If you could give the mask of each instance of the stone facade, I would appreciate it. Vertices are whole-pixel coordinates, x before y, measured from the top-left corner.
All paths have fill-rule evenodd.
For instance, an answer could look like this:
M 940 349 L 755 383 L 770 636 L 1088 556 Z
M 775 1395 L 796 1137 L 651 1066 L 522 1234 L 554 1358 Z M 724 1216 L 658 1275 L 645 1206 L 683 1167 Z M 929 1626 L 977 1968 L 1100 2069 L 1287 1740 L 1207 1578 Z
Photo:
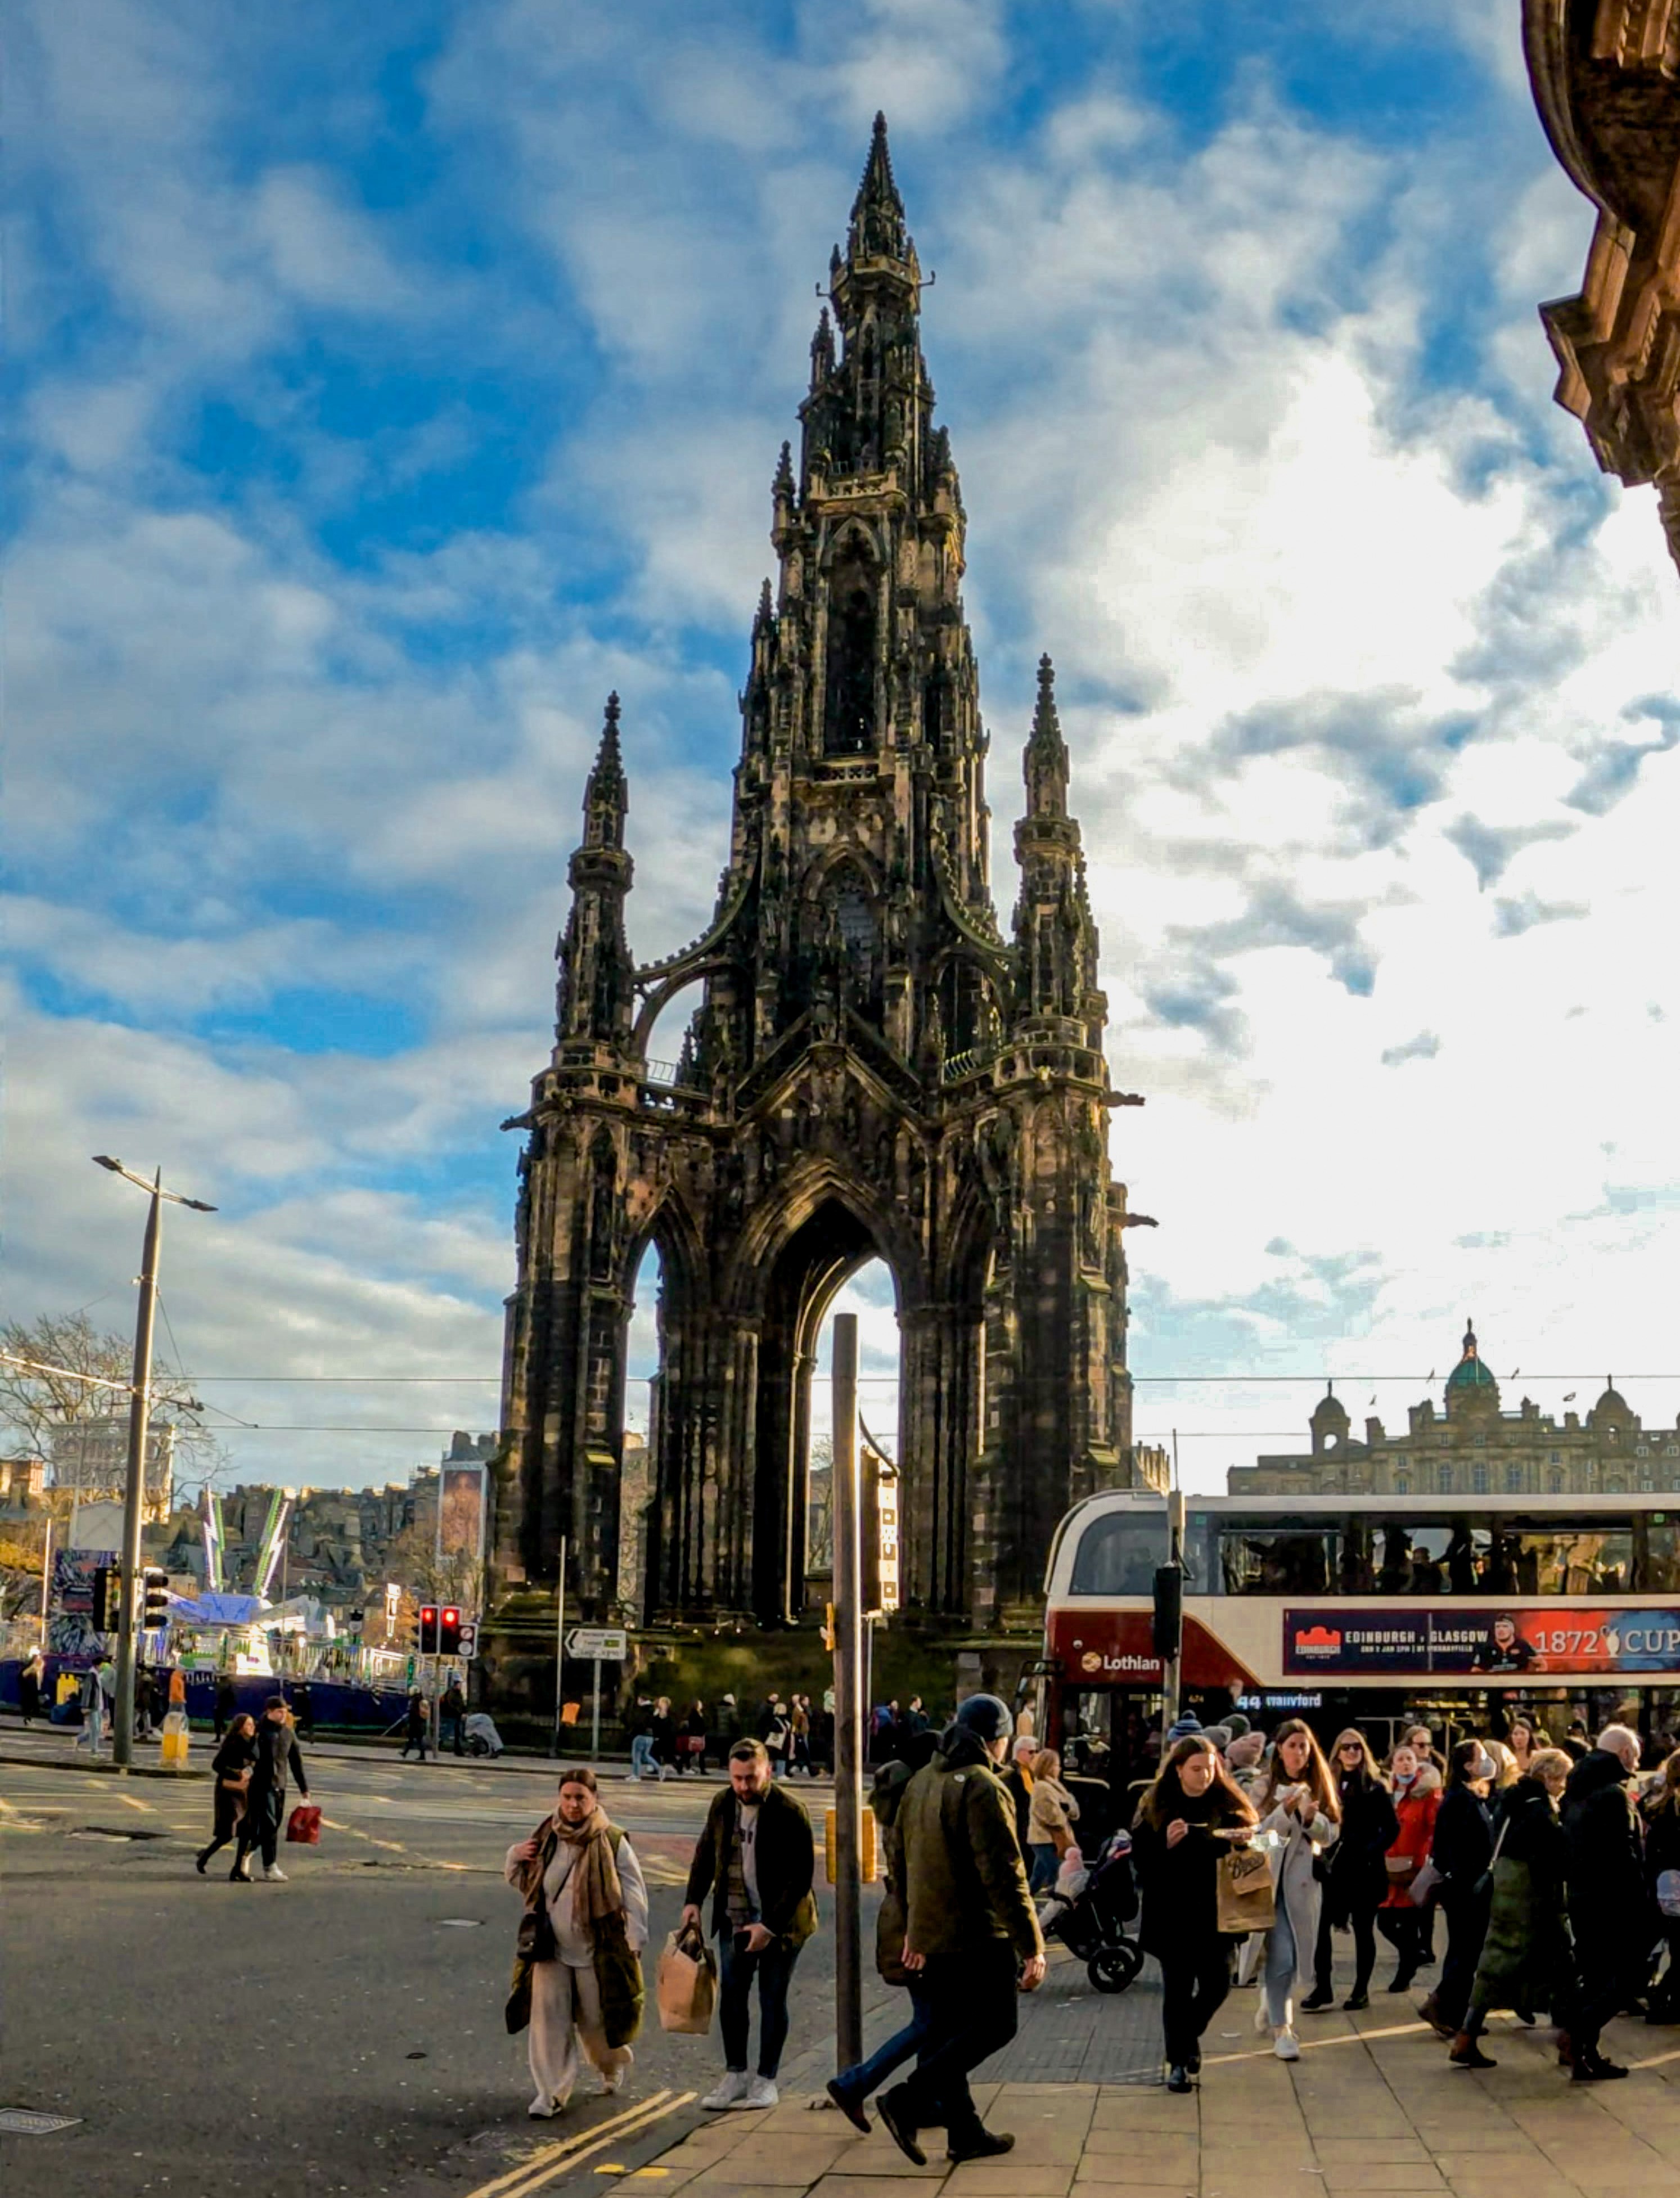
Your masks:
M 894 1273 L 904 1352 L 897 1455 L 903 1467 L 902 1592 L 905 1612 L 929 1624 L 1028 1625 L 1055 1525 L 1073 1499 L 1131 1478 L 1124 1229 L 1134 1220 L 1107 1160 L 1108 1079 L 1097 945 L 1049 659 L 1024 756 L 1026 811 L 1014 834 L 1019 886 L 1011 932 L 999 928 L 988 876 L 987 736 L 961 592 L 966 520 L 956 464 L 920 347 L 921 273 L 879 120 L 843 252 L 833 254 L 796 451 L 784 444 L 770 491 L 776 584 L 766 582 L 753 625 L 729 856 L 706 934 L 667 961 L 638 967 L 626 938 L 628 792 L 617 697 L 609 699 L 561 944 L 555 1044 L 524 1115 L 516 1290 L 509 1305 L 496 1567 L 514 1610 L 553 1595 L 566 1538 L 567 1608 L 591 1619 L 642 1606 L 649 1622 L 796 1622 L 811 1602 L 804 1526 L 813 1355 L 822 1317 L 846 1275 L 877 1254 Z M 660 1254 L 660 1369 L 652 1401 L 644 1580 L 619 1579 L 626 1330 L 635 1274 L 650 1242 Z M 701 988 L 677 1064 L 664 1071 L 646 1056 L 654 1019 L 688 986 Z
M 1671 552 L 1680 562 L 1680 0 L 1523 0 L 1525 49 L 1536 102 L 1554 151 L 1570 177 L 1598 210 L 1580 294 L 1542 305 L 1542 318 L 1561 365 L 1556 400 L 1581 420 L 1599 465 L 1630 486 L 1654 483 Z
M 1610 1381 L 1586 1414 L 1567 1410 L 1561 1424 L 1526 1397 L 1516 1413 L 1501 1411 L 1499 1385 L 1482 1360 L 1474 1330 L 1467 1329 L 1461 1358 L 1445 1387 L 1442 1412 L 1427 1398 L 1409 1409 L 1407 1432 L 1390 1435 L 1377 1418 L 1366 1419 L 1363 1440 L 1352 1438 L 1348 1412 L 1332 1392 L 1321 1400 L 1311 1418 L 1311 1450 L 1303 1455 L 1262 1457 L 1253 1467 L 1229 1468 L 1227 1491 L 1233 1495 L 1362 1494 L 1480 1496 L 1648 1493 L 1680 1490 L 1680 1428 L 1646 1429 Z

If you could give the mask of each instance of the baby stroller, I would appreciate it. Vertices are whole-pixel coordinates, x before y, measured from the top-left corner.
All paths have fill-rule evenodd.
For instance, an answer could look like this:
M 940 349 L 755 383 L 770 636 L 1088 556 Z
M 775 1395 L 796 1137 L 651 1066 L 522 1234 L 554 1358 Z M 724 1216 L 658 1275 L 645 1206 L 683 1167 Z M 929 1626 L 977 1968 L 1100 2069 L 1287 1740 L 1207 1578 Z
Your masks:
M 1121 1828 L 1106 1840 L 1079 1886 L 1079 1858 L 1072 1855 L 1064 1864 L 1056 1891 L 1048 1896 L 1038 1912 L 1044 1934 L 1066 1945 L 1075 1957 L 1084 1962 L 1091 1986 L 1101 1992 L 1120 1992 L 1128 1987 L 1141 1970 L 1143 1957 L 1140 1943 L 1126 1935 L 1122 1927 L 1137 1916 L 1139 1906 L 1130 1832 Z
M 503 1752 L 503 1744 L 492 1718 L 485 1712 L 468 1713 L 463 1720 L 463 1735 L 466 1751 L 469 1755 L 496 1757 Z

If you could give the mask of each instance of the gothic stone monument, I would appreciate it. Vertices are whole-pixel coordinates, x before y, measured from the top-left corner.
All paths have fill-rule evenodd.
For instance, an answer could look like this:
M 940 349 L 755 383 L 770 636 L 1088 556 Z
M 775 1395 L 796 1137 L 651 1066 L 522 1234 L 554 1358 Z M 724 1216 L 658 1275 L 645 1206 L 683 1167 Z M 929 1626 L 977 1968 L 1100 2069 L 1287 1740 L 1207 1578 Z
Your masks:
M 598 1620 L 631 1610 L 651 1625 L 797 1622 L 806 1608 L 805 1463 L 818 1323 L 843 1281 L 873 1255 L 892 1269 L 902 1336 L 900 1590 L 904 1621 L 947 1634 L 1008 1635 L 1034 1625 L 1052 1533 L 1072 1500 L 1131 1478 L 1125 1195 L 1107 1165 L 1107 1109 L 1130 1102 L 1111 1087 L 1102 1048 L 1106 1005 L 1049 659 L 1027 742 L 1012 933 L 999 931 L 988 877 L 985 733 L 962 597 L 965 509 L 920 345 L 921 275 L 880 119 L 815 336 L 797 456 L 784 444 L 771 492 L 778 584 L 766 582 L 753 627 L 730 843 L 710 928 L 680 954 L 639 967 L 626 940 L 628 792 L 616 695 L 608 700 L 560 946 L 556 1042 L 524 1116 L 516 1291 L 509 1302 L 496 1568 L 511 1610 L 552 1601 L 565 1537 L 567 1614 Z M 632 1282 L 650 1241 L 662 1272 L 643 1580 L 619 1579 L 621 1435 Z M 655 1018 L 686 987 L 700 988 L 674 1076 L 645 1057 Z

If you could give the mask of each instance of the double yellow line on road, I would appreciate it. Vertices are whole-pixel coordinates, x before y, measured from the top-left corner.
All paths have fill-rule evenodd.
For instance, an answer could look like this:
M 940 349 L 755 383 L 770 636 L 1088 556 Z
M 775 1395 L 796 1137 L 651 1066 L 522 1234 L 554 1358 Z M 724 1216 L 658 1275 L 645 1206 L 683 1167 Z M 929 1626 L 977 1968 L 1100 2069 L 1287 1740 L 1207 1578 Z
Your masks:
M 660 2090 L 640 2103 L 566 2140 L 544 2148 L 517 2166 L 468 2194 L 468 2198 L 525 2198 L 596 2153 L 641 2135 L 694 2100 L 697 2094 Z

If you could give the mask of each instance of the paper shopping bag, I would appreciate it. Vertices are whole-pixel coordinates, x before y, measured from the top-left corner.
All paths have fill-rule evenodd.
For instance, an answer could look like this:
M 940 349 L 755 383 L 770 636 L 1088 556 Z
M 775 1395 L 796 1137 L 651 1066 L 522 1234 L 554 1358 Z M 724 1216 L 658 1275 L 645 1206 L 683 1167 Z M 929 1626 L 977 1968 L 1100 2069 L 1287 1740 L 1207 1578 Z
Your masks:
M 1218 1929 L 1220 1933 L 1243 1933 L 1270 1929 L 1276 1921 L 1276 1904 L 1269 1863 L 1264 1854 L 1237 1846 L 1219 1859 L 1217 1875 Z
M 715 1958 L 698 1931 L 692 1928 L 669 1933 L 657 1968 L 656 1997 L 661 2028 L 667 2032 L 702 2035 L 709 2031 L 716 1995 L 717 1981 Z

